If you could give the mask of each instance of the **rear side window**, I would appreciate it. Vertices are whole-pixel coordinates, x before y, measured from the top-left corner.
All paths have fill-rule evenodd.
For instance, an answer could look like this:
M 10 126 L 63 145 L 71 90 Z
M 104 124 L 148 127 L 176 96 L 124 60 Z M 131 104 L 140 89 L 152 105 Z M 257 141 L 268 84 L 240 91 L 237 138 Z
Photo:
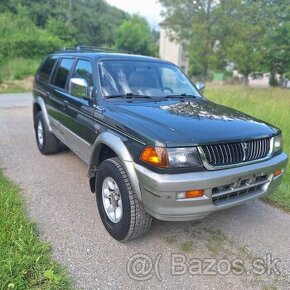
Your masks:
M 57 58 L 53 57 L 48 57 L 43 64 L 40 69 L 38 75 L 38 79 L 45 82 L 48 82 L 50 75 L 57 60 Z
M 67 80 L 69 73 L 74 61 L 73 59 L 71 59 L 65 58 L 61 60 L 59 65 L 56 71 L 54 78 L 53 84 L 61 88 L 65 88 Z
M 87 82 L 89 86 L 93 86 L 93 77 L 92 66 L 90 62 L 85 60 L 78 60 L 77 64 L 74 71 L 73 75 L 74 79 L 75 77 L 80 78 L 84 78 Z

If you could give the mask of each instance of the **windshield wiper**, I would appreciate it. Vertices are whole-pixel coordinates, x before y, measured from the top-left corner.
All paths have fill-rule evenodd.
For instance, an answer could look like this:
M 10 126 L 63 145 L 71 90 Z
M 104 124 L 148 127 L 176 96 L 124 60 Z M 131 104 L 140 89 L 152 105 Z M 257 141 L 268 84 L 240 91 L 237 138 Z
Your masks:
M 123 98 L 126 96 L 119 94 L 121 95 L 113 95 L 103 96 L 107 99 L 116 98 Z
M 130 93 L 125 93 L 127 94 L 123 94 L 113 95 L 105 96 L 106 99 L 115 98 L 126 98 L 124 99 L 131 98 L 142 98 L 151 99 L 155 99 L 157 98 L 153 96 L 143 95 L 136 94 Z
M 183 93 L 179 94 L 169 95 L 165 96 L 165 98 L 188 98 L 186 97 L 193 98 L 199 98 L 199 96 L 189 94 Z

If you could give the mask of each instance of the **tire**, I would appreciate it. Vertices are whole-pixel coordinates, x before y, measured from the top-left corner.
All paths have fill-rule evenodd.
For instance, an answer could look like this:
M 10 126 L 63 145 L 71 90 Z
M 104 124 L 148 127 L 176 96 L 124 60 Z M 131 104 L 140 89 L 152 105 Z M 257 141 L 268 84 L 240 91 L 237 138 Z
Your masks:
M 152 218 L 145 210 L 143 205 L 140 202 L 133 190 L 127 174 L 119 159 L 120 158 L 111 158 L 102 162 L 97 171 L 96 186 L 96 196 L 99 213 L 102 221 L 109 234 L 116 240 L 125 242 L 134 239 L 138 238 L 146 233 L 150 229 Z M 112 212 L 110 209 L 115 200 L 115 212 L 110 215 L 106 212 Z M 111 198 L 106 198 L 106 192 L 109 192 Z M 114 190 L 108 189 L 110 183 L 114 188 Z M 114 195 L 114 191 L 116 194 L 117 198 L 112 198 Z M 120 214 L 120 207 L 122 207 L 122 214 Z M 121 199 L 116 202 L 119 197 Z M 114 186 L 111 184 L 115 182 Z M 108 204 L 110 205 L 108 209 Z
M 48 154 L 52 154 L 57 152 L 61 150 L 62 144 L 49 130 L 45 121 L 44 122 L 43 113 L 39 111 L 36 116 L 35 121 L 35 130 L 36 140 L 38 148 L 41 153 L 46 155 Z

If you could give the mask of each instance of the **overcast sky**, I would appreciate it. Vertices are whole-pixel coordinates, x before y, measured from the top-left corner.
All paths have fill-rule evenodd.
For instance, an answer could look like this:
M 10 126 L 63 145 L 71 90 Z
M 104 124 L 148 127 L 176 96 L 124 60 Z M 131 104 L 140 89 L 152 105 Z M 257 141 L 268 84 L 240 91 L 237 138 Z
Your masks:
M 161 22 L 162 18 L 160 15 L 161 7 L 157 0 L 107 0 L 108 3 L 121 9 L 131 14 L 136 13 L 146 18 L 147 20 L 153 28 L 159 29 L 158 23 Z

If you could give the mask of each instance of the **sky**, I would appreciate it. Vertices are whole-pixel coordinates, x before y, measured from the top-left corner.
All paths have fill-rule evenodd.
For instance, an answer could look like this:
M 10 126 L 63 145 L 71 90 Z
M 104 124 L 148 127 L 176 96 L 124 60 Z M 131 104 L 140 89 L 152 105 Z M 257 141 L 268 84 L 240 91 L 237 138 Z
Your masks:
M 161 10 L 161 6 L 158 2 L 157 0 L 107 0 L 107 2 L 111 5 L 115 6 L 131 14 L 137 13 L 141 16 L 145 17 L 149 23 L 151 27 L 159 30 L 159 26 L 158 23 L 162 21 L 162 17 L 160 15 Z

